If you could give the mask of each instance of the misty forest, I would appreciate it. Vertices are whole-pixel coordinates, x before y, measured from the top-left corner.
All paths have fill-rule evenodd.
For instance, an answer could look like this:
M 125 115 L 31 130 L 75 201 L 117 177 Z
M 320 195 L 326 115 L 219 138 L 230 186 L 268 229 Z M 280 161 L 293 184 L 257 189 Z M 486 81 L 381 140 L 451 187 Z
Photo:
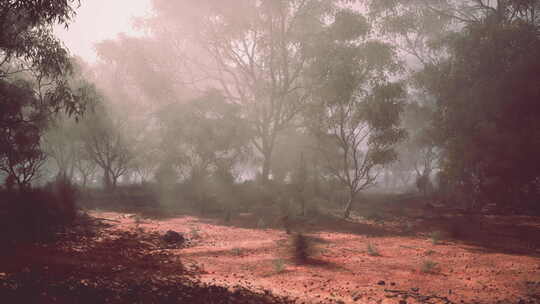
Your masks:
M 149 0 L 151 10 L 129 24 L 141 34 L 122 33 L 93 44 L 97 60 L 89 62 L 68 47 L 53 29 L 72 26 L 86 0 L 0 0 L 0 303 L 410 303 L 540 303 L 540 0 Z

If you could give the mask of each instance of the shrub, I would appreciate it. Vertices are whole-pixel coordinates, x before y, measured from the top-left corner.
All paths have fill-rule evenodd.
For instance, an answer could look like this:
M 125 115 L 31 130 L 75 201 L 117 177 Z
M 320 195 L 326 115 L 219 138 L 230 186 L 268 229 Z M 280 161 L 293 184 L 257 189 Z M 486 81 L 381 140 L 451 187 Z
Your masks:
M 407 222 L 405 226 L 405 232 L 407 233 L 411 233 L 414 229 L 414 224 L 411 222 Z
M 430 260 L 424 260 L 421 267 L 421 271 L 424 273 L 435 273 L 438 267 L 438 263 L 435 262 Z
M 55 232 L 70 224 L 75 218 L 77 213 L 76 202 L 77 190 L 68 180 L 61 180 L 50 184 L 42 189 L 31 189 L 19 192 L 9 191 L 3 191 L 0 195 L 3 199 L 0 205 L 0 238 L 15 241 L 42 241 L 52 238 Z
M 259 220 L 257 222 L 257 227 L 258 229 L 262 229 L 266 228 L 266 224 L 263 218 L 259 218 Z
M 429 237 L 432 243 L 435 245 L 439 244 L 439 243 L 441 239 L 441 232 L 439 231 L 432 231 L 434 232 L 430 233 Z
M 367 246 L 367 254 L 371 256 L 380 256 L 380 254 L 377 247 L 374 245 L 370 243 L 368 243 Z
M 282 259 L 277 259 L 273 261 L 273 265 L 274 269 L 277 273 L 280 273 L 284 271 L 285 269 L 285 261 Z
M 240 256 L 242 252 L 243 251 L 239 248 L 233 248 L 232 251 L 233 255 Z
M 291 236 L 291 243 L 292 257 L 294 261 L 298 264 L 305 264 L 313 253 L 313 246 L 312 242 L 308 237 L 301 233 L 297 233 Z
M 198 227 L 191 227 L 190 234 L 192 239 L 200 239 L 201 237 L 200 232 L 199 234 L 200 230 Z

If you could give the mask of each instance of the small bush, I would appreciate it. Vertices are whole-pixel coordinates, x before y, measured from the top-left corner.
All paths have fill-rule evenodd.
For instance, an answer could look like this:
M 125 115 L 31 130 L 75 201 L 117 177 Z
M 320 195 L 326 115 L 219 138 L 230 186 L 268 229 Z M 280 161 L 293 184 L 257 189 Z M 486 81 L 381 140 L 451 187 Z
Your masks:
M 197 227 L 191 227 L 190 234 L 192 239 L 200 239 L 201 237 L 200 233 L 200 229 Z
M 242 250 L 239 248 L 233 248 L 232 251 L 233 255 L 240 256 L 242 254 Z
M 432 244 L 436 245 L 439 244 L 440 241 L 442 236 L 440 231 L 432 231 L 434 232 L 430 233 L 429 237 L 432 243 Z
M 411 222 L 407 222 L 405 226 L 405 231 L 406 233 L 410 233 L 412 232 L 414 228 L 414 224 Z
M 274 269 L 277 273 L 282 273 L 285 269 L 285 261 L 282 259 L 277 259 L 273 261 L 273 265 Z
M 384 217 L 380 214 L 376 212 L 370 212 L 364 216 L 365 219 L 370 220 L 376 223 L 380 223 L 384 222 Z
M 380 256 L 380 254 L 377 247 L 374 245 L 370 243 L 368 243 L 367 246 L 367 254 L 371 256 Z
M 50 184 L 42 189 L 31 189 L 20 192 L 12 191 L 4 191 L 0 192 L 2 199 L 0 203 L 0 238 L 15 241 L 42 241 L 47 240 L 53 237 L 55 233 L 71 223 L 75 218 L 77 213 L 76 202 L 77 190 L 69 181 L 61 180 Z
M 438 267 L 439 264 L 435 262 L 430 260 L 427 260 L 423 262 L 421 268 L 421 272 L 426 273 L 433 273 L 437 271 Z
M 312 241 L 308 237 L 301 233 L 297 233 L 291 236 L 291 243 L 292 257 L 296 264 L 303 264 L 307 263 L 310 257 L 313 253 L 313 246 Z
M 259 218 L 259 220 L 257 222 L 257 228 L 260 229 L 264 229 L 266 228 L 266 224 L 263 218 Z

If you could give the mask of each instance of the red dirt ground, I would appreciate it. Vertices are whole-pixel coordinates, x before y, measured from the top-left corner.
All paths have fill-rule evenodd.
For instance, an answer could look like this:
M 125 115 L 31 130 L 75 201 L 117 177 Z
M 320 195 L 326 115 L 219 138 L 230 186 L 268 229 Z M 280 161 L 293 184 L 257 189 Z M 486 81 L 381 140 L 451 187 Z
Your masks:
M 249 215 L 238 216 L 226 224 L 219 220 L 203 219 L 190 216 L 181 216 L 164 219 L 143 219 L 133 214 L 95 211 L 91 215 L 118 221 L 117 226 L 122 229 L 142 228 L 147 231 L 162 232 L 173 230 L 184 233 L 193 243 L 187 248 L 173 250 L 186 265 L 195 264 L 203 270 L 199 277 L 202 281 L 223 286 L 243 286 L 253 290 L 270 289 L 273 293 L 298 299 L 299 303 L 540 303 L 540 253 L 535 232 L 540 230 L 539 218 L 483 218 L 479 227 L 461 227 L 471 230 L 471 234 L 481 231 L 485 237 L 469 238 L 465 241 L 452 241 L 446 237 L 436 244 L 420 231 L 432 224 L 429 220 L 414 222 L 413 232 L 399 233 L 400 223 L 359 220 L 354 222 L 335 219 L 324 219 L 295 227 L 318 239 L 314 261 L 307 265 L 297 266 L 288 259 L 286 251 L 288 236 L 282 229 L 256 229 L 256 221 Z M 378 250 L 379 256 L 369 255 L 367 251 L 368 243 Z M 497 234 L 488 230 L 505 225 L 505 234 Z M 280 259 L 286 264 L 279 272 L 275 261 Z M 422 271 L 430 261 L 436 263 L 429 272 Z M 524 236 L 518 227 L 527 226 L 529 231 Z M 499 226 L 489 226 L 493 221 Z

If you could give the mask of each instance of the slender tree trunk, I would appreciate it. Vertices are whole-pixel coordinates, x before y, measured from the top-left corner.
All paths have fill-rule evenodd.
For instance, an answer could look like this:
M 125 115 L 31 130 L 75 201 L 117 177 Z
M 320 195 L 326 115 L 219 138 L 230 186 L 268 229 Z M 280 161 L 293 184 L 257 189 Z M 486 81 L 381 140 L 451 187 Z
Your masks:
M 305 201 L 303 193 L 301 193 L 300 192 L 299 197 L 301 208 L 301 214 L 299 215 L 304 216 L 305 216 Z
M 117 187 L 118 179 L 120 177 L 113 175 L 111 179 L 111 186 L 113 187 L 110 189 L 114 191 Z
M 88 176 L 84 174 L 80 174 L 82 175 L 82 186 L 83 190 L 86 190 Z
M 350 212 L 351 214 L 352 206 L 356 195 L 357 194 L 353 192 L 355 191 L 350 191 L 349 196 L 349 198 L 344 211 L 344 219 L 348 219 L 350 216 Z
M 111 176 L 109 171 L 108 168 L 106 169 L 104 169 L 104 173 L 103 180 L 104 187 L 106 191 L 111 191 L 113 187 L 111 179 Z
M 261 180 L 263 184 L 267 184 L 269 180 L 271 167 L 271 159 L 272 151 L 268 149 L 266 149 L 266 150 L 263 154 L 263 164 L 262 171 Z

